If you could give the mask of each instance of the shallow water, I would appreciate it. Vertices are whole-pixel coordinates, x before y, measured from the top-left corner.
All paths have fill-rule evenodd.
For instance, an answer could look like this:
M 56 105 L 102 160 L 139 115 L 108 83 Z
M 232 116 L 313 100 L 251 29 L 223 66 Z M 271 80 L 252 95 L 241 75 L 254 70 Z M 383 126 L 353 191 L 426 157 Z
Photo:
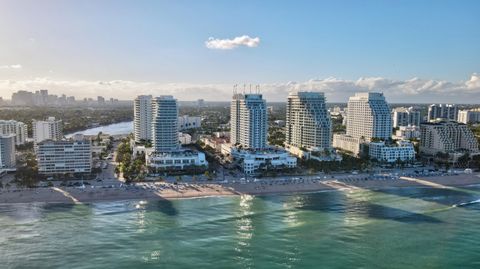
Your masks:
M 91 128 L 80 131 L 74 132 L 76 133 L 66 135 L 66 138 L 71 137 L 75 134 L 92 135 L 96 135 L 100 132 L 111 135 L 120 135 L 129 134 L 133 132 L 133 121 L 128 121 L 130 122 L 124 122 Z
M 340 192 L 336 191 L 304 194 L 260 196 L 218 197 L 154 202 L 132 201 L 96 203 L 85 205 L 57 205 L 35 204 L 0 205 L 0 268 L 287 268 L 480 268 L 480 237 L 478 230 L 480 223 L 480 203 L 460 204 L 480 199 L 480 190 L 471 188 L 467 191 L 409 188 L 384 191 L 359 190 Z

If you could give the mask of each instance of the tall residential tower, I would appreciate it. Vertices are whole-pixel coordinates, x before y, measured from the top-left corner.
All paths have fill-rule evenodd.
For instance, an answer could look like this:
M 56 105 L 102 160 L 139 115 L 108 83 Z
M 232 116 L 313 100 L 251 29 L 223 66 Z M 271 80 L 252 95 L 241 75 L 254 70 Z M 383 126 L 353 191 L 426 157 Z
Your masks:
M 134 99 L 134 137 L 136 142 L 139 142 L 143 140 L 152 140 L 152 95 L 141 95 Z

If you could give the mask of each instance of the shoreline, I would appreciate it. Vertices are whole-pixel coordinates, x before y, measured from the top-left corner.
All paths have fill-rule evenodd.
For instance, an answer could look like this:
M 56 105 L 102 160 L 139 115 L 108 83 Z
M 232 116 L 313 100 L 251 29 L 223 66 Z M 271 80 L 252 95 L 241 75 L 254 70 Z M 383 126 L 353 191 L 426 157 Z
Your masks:
M 251 195 L 258 196 L 284 194 L 311 193 L 331 191 L 366 190 L 380 190 L 412 188 L 451 189 L 457 191 L 470 191 L 466 189 L 459 189 L 459 187 L 469 187 L 480 186 L 480 174 L 460 174 L 460 175 L 437 177 L 401 177 L 397 179 L 378 180 L 372 179 L 368 180 L 356 179 L 305 180 L 300 182 L 277 179 L 259 182 L 222 184 L 210 183 L 182 183 L 176 184 L 160 182 L 150 183 L 138 183 L 131 187 L 105 188 L 93 188 L 57 187 L 11 190 L 7 191 L 4 189 L 0 191 L 0 204 L 38 203 L 57 204 L 85 204 L 99 202 L 106 202 L 140 200 L 155 201 L 215 197 L 241 195 Z

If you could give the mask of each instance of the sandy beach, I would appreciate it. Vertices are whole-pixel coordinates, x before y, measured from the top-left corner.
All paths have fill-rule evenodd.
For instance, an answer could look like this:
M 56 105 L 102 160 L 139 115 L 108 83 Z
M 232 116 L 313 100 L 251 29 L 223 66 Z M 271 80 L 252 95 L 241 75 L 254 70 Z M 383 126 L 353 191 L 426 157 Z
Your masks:
M 461 174 L 460 175 L 425 177 L 400 177 L 393 179 L 370 179 L 363 177 L 336 179 L 290 179 L 260 180 L 255 182 L 219 184 L 211 183 L 180 183 L 176 184 L 163 182 L 139 183 L 130 186 L 122 185 L 105 187 L 96 187 L 88 186 L 84 188 L 68 187 L 58 187 L 27 189 L 13 189 L 0 191 L 0 203 L 32 203 L 36 202 L 53 203 L 88 203 L 102 201 L 137 200 L 151 200 L 174 199 L 215 196 L 238 195 L 246 194 L 255 195 L 262 195 L 280 193 L 310 192 L 330 190 L 375 189 L 414 187 L 441 188 L 453 188 L 480 184 L 480 174 Z

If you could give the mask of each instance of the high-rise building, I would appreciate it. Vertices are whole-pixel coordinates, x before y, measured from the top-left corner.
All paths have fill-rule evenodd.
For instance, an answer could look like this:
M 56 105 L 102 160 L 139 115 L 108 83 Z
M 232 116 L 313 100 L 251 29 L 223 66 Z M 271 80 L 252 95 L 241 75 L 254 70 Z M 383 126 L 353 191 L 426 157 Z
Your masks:
M 55 117 L 50 117 L 44 121 L 39 121 L 35 120 L 32 122 L 33 134 L 33 138 L 35 143 L 39 143 L 45 140 L 61 140 L 63 137 L 63 125 L 62 120 L 56 120 Z
M 177 100 L 172 97 L 174 96 L 161 96 L 153 99 L 152 102 L 152 139 L 154 151 L 159 152 L 168 152 L 177 151 L 179 148 L 178 125 L 178 109 Z
M 34 95 L 32 92 L 24 91 L 19 91 L 12 94 L 12 104 L 22 106 L 29 106 L 34 104 Z
M 8 135 L 12 134 L 15 135 L 15 144 L 17 145 L 21 145 L 25 143 L 27 138 L 27 126 L 25 123 L 12 120 L 0 120 L 0 135 Z
M 370 92 L 368 93 L 356 93 L 355 96 L 350 97 L 348 103 L 347 124 L 346 135 L 358 138 L 364 138 L 367 142 L 373 138 L 376 138 L 386 140 L 390 139 L 392 131 L 392 120 L 389 107 L 384 97 L 383 93 Z
M 451 121 L 438 121 L 434 122 L 422 123 L 420 126 L 420 152 L 430 155 L 434 155 L 439 152 L 446 153 L 464 152 L 475 153 L 479 152 L 478 142 L 473 132 L 469 129 L 467 125 Z
M 257 149 L 265 149 L 267 146 L 267 136 L 268 126 L 266 102 L 263 98 L 261 94 L 234 94 L 231 106 L 231 143 L 234 145 L 241 146 L 244 148 L 256 150 Z
M 12 135 L 4 135 L 0 134 L 0 169 L 10 168 L 14 168 L 16 164 L 15 151 L 15 135 L 11 134 Z
M 98 105 L 105 105 L 105 98 L 101 96 L 97 96 L 97 101 Z
M 434 121 L 438 119 L 443 119 L 456 121 L 458 117 L 458 108 L 456 105 L 448 104 L 433 104 L 429 106 L 428 111 L 428 121 Z
M 457 121 L 461 123 L 468 124 L 472 123 L 476 123 L 480 122 L 480 109 L 476 108 L 478 109 L 468 110 L 462 110 L 458 112 L 458 117 Z
M 319 150 L 327 149 L 331 148 L 331 119 L 326 107 L 324 94 L 319 92 L 293 92 L 289 94 L 287 101 L 286 130 L 286 144 L 299 148 Z
M 419 126 L 421 121 L 421 112 L 416 110 L 412 107 L 407 108 L 403 107 L 398 107 L 392 110 L 393 126 L 395 128 L 397 128 L 403 126 Z
M 64 140 L 60 141 L 46 140 L 37 144 L 37 149 L 36 153 L 38 164 L 38 170 L 40 174 L 46 175 L 50 175 L 72 173 L 90 173 L 92 168 L 92 146 L 90 140 L 75 140 Z
M 139 95 L 134 101 L 134 137 L 136 142 L 139 142 L 143 140 L 152 140 L 152 95 Z

